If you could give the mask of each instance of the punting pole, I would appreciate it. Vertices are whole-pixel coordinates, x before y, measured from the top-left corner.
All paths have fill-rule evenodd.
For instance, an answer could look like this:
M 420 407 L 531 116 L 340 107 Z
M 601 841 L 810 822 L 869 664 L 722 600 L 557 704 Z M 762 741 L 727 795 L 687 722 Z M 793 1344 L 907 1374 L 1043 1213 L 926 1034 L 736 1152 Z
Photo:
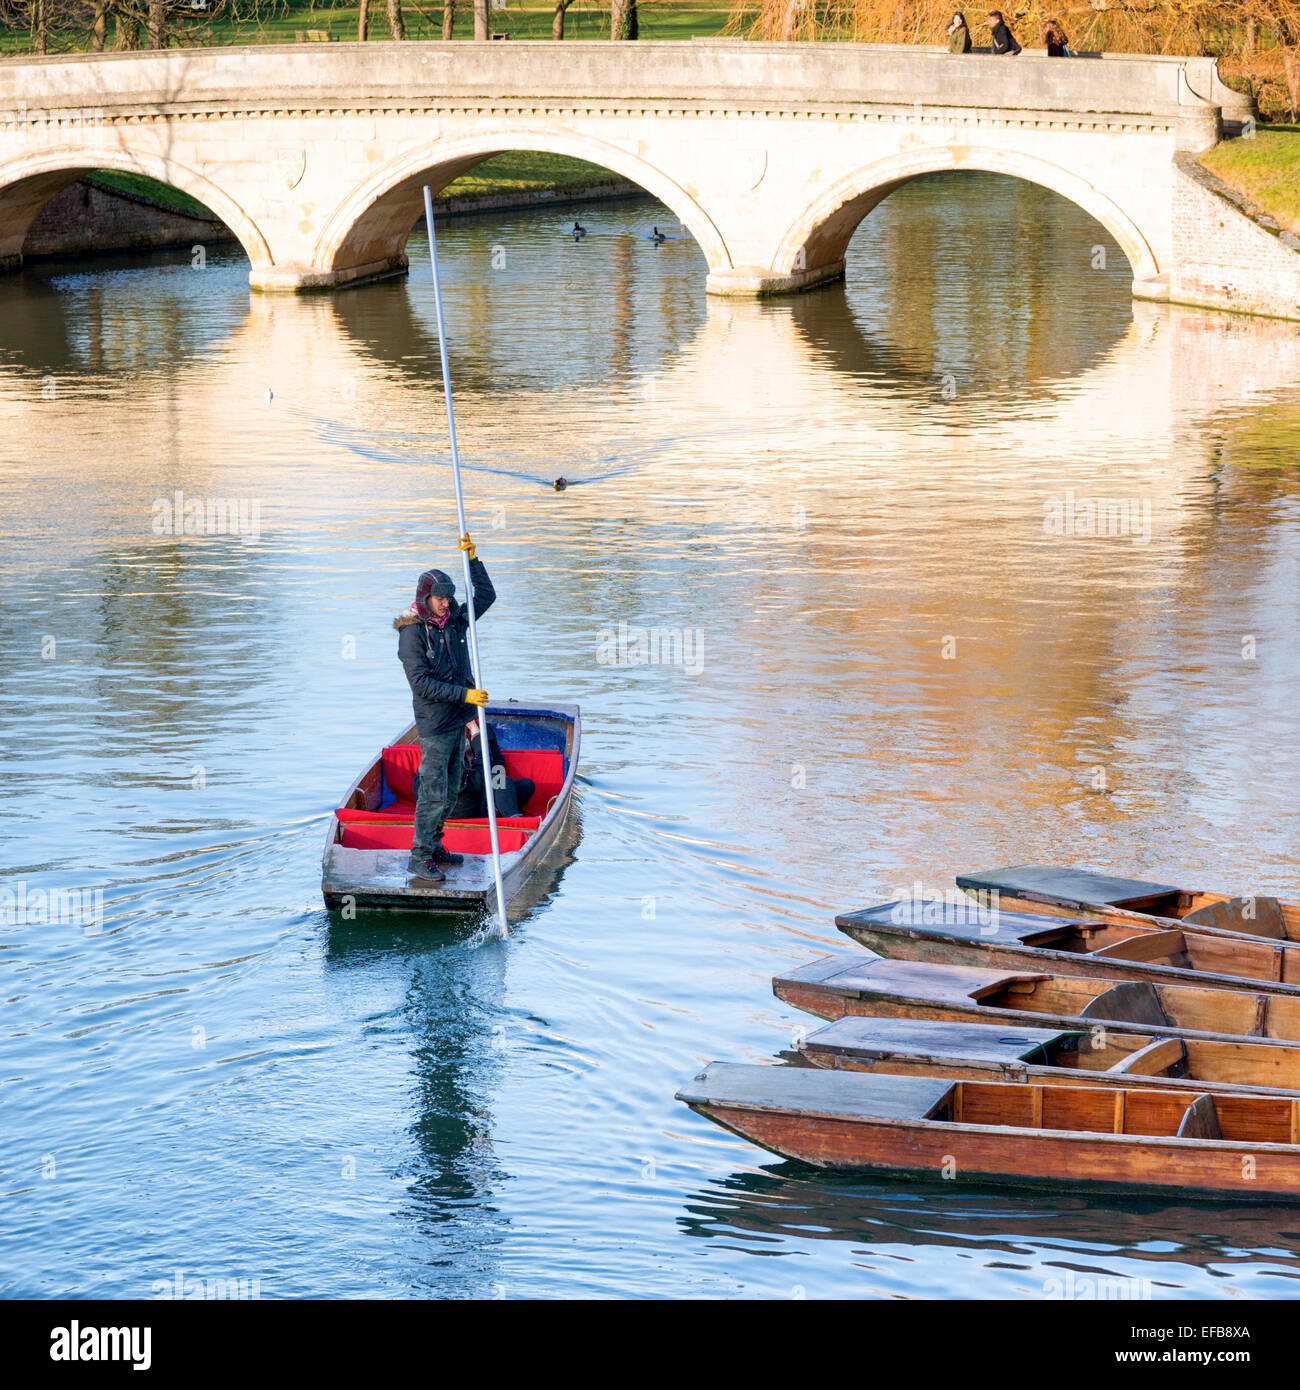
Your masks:
M 447 417 L 451 459 L 460 537 L 468 536 L 465 516 L 449 365 L 449 359 L 442 303 L 431 192 L 427 184 L 423 190 Z M 493 781 L 493 772 L 486 713 L 481 707 L 478 714 L 481 759 L 483 770 L 500 932 L 505 938 L 510 935 L 506 912 L 501 866 Z M 476 617 L 468 551 L 462 546 L 461 551 L 466 594 L 471 662 L 476 688 L 483 689 L 476 632 Z

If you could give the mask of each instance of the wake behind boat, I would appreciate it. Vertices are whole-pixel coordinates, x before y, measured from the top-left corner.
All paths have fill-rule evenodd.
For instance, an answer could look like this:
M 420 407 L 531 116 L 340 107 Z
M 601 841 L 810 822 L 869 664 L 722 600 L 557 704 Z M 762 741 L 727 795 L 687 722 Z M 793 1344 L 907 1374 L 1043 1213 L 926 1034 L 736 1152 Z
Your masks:
M 415 819 L 414 779 L 422 754 L 414 724 L 380 752 L 353 783 L 329 822 L 322 862 L 322 890 L 327 907 L 456 912 L 481 910 L 495 895 L 487 816 L 446 821 L 444 847 L 465 857 L 463 864 L 447 865 L 443 882 L 428 881 L 409 874 L 407 863 L 413 843 Z M 536 871 L 559 836 L 568 814 L 580 751 L 580 711 L 576 705 L 544 701 L 512 702 L 487 706 L 489 729 L 499 744 L 508 776 L 531 779 L 535 789 L 518 817 L 497 817 L 503 882 L 508 903 Z

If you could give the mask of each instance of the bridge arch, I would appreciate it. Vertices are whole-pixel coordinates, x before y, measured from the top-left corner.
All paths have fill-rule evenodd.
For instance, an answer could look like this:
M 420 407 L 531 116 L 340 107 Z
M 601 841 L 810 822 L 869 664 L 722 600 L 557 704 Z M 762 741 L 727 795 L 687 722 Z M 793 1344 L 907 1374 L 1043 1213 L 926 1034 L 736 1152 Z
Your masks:
M 33 220 L 48 201 L 68 185 L 98 169 L 140 174 L 170 185 L 200 201 L 219 217 L 237 238 L 255 269 L 272 264 L 272 256 L 262 232 L 235 199 L 201 174 L 166 157 L 143 151 L 132 151 L 116 146 L 69 145 L 41 150 L 0 164 L 0 264 L 18 259 Z
M 313 255 L 314 267 L 340 277 L 355 269 L 402 263 L 405 242 L 423 211 L 422 185 L 428 183 L 436 194 L 452 180 L 494 155 L 519 150 L 565 155 L 597 164 L 640 186 L 670 209 L 699 245 L 710 271 L 730 269 L 731 257 L 721 232 L 691 193 L 638 155 L 592 136 L 521 126 L 458 138 L 440 138 L 403 153 L 344 199 L 324 221 Z
M 909 150 L 865 166 L 829 185 L 785 230 L 772 264 L 775 272 L 786 275 L 842 263 L 852 236 L 866 216 L 894 190 L 914 178 L 931 173 L 969 170 L 1009 175 L 1046 187 L 1078 205 L 1109 232 L 1127 256 L 1135 281 L 1157 276 L 1162 270 L 1143 232 L 1113 201 L 1085 179 L 1065 168 L 1020 152 L 978 147 L 942 147 Z

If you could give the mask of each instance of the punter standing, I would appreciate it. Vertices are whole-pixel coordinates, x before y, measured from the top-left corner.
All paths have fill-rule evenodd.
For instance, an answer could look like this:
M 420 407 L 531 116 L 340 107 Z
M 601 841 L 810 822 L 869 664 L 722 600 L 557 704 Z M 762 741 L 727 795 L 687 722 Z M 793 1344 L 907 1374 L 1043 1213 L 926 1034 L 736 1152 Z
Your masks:
M 408 862 L 408 872 L 437 881 L 444 879 L 443 865 L 463 863 L 463 856 L 443 849 L 443 826 L 460 793 L 465 751 L 464 728 L 467 721 L 488 702 L 487 692 L 475 688 L 469 645 L 467 607 L 455 601 L 455 585 L 446 573 L 432 568 L 420 575 L 413 607 L 393 621 L 399 634 L 398 653 L 411 688 L 421 752 L 413 847 Z M 496 599 L 494 587 L 467 534 L 460 540 L 460 548 L 468 553 L 476 618 L 482 616 Z

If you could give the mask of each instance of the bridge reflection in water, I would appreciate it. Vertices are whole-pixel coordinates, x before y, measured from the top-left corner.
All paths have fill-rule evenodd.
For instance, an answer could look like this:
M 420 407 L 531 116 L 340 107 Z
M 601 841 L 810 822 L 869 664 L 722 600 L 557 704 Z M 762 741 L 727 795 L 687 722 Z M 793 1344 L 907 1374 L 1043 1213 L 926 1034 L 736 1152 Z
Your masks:
M 31 269 L 0 284 L 4 545 L 0 547 L 4 856 L 31 881 L 104 882 L 109 916 L 103 938 L 23 932 L 23 985 L 8 994 L 6 1125 L 33 1172 L 50 1150 L 86 1156 L 52 1223 L 38 1184 L 10 1194 L 0 1269 L 16 1288 L 137 1293 L 202 1250 L 213 1268 L 263 1272 L 266 1293 L 625 1292 L 1033 1291 L 1073 1264 L 1204 1292 L 1213 1278 L 1249 1294 L 1295 1271 L 1254 1218 L 1160 1208 L 1142 1248 L 1132 1220 L 1064 1197 L 1033 1202 L 846 1183 L 773 1165 L 671 1099 L 703 1059 L 771 1057 L 799 1023 L 769 995 L 773 972 L 842 944 L 830 914 L 915 880 L 942 887 L 956 869 L 1061 857 L 1129 873 L 1291 894 L 1300 819 L 1284 748 L 1295 744 L 1296 596 L 1300 341 L 1293 326 L 1130 304 L 1122 258 L 1094 270 L 1095 223 L 1019 184 L 962 178 L 914 185 L 877 207 L 853 244 L 847 284 L 779 304 L 706 303 L 703 258 L 689 238 L 646 241 L 663 210 L 648 200 L 592 208 L 577 247 L 560 212 L 457 221 L 443 240 L 471 523 L 503 597 L 483 627 L 493 692 L 563 695 L 584 707 L 582 840 L 511 942 L 468 962 L 461 947 L 330 923 L 318 900 L 323 811 L 409 708 L 389 625 L 421 568 L 455 554 L 428 275 L 321 299 L 250 299 L 242 260 Z M 175 492 L 259 501 L 258 537 L 156 535 L 152 507 Z M 703 666 L 620 666 L 601 659 L 601 633 L 623 621 L 699 633 Z M 1048 534 L 1044 506 L 1070 493 L 1149 503 L 1148 537 Z M 808 733 L 812 709 L 828 713 L 823 746 Z

